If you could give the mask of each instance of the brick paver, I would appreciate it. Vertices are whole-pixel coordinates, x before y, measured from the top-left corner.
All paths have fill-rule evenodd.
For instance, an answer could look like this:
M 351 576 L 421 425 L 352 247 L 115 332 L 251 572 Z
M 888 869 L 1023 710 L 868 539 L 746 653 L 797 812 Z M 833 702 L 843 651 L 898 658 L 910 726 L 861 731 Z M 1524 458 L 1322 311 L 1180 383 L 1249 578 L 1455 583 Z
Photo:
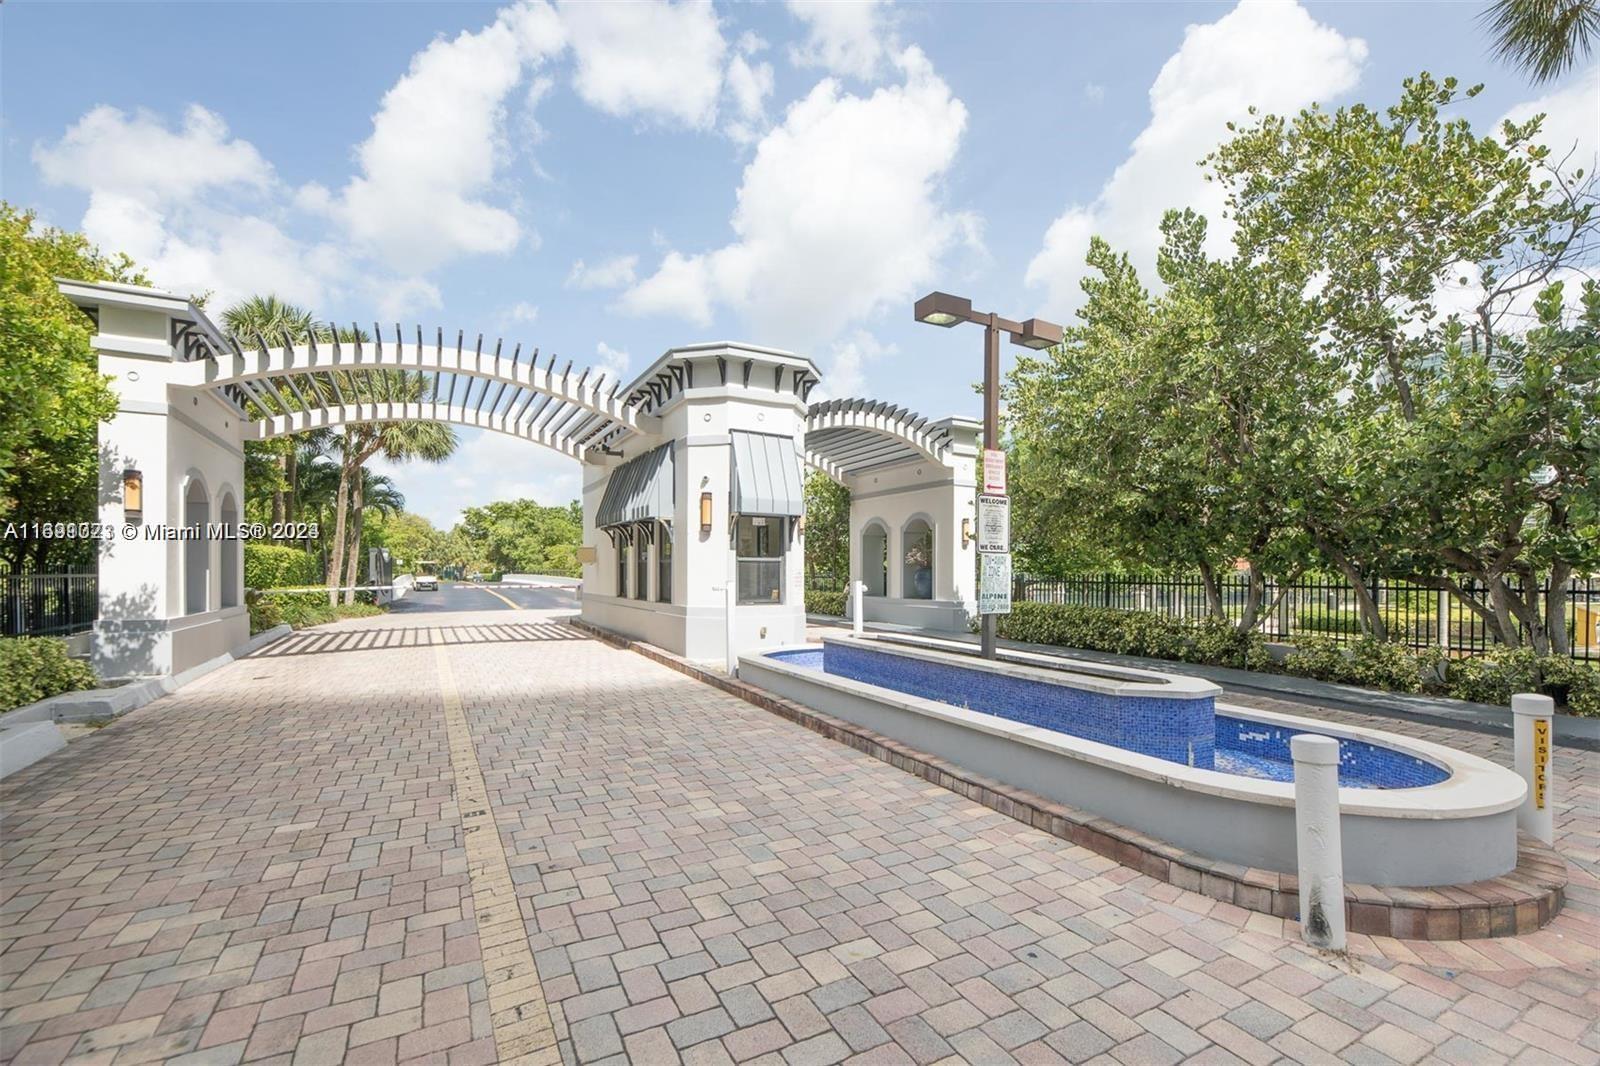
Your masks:
M 1296 940 L 1294 926 L 1167 885 L 1004 817 L 637 656 L 575 635 L 542 612 L 507 626 L 507 613 L 352 620 L 227 668 L 90 736 L 0 786 L 5 819 L 0 886 L 0 1057 L 17 1062 L 495 1062 L 497 1022 L 480 936 L 503 948 L 478 920 L 482 864 L 469 861 L 451 751 L 440 656 L 453 682 L 548 1014 L 566 1061 L 829 1063 L 840 1062 L 1277 1061 L 1594 1062 L 1600 1053 L 1597 947 L 1600 758 L 1558 748 L 1556 770 L 1565 790 L 1558 847 L 1574 867 L 1567 913 L 1535 936 L 1451 945 L 1354 938 L 1349 959 L 1318 954 Z M 1379 724 L 1502 758 L 1503 742 L 1453 731 Z

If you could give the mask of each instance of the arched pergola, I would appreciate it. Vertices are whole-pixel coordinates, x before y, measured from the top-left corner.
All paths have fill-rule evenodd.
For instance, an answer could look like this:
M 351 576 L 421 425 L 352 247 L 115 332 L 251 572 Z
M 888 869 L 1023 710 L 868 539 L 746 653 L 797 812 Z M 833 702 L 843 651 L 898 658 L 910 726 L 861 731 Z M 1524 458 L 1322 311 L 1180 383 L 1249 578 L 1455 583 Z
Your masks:
M 895 466 L 921 458 L 946 466 L 953 440 L 949 421 L 935 422 L 903 407 L 865 399 L 841 398 L 809 405 L 805 425 L 805 462 L 843 485 L 848 477 L 875 468 Z
M 397 325 L 386 343 L 375 326 L 372 340 L 294 342 L 287 338 L 276 346 L 260 335 L 249 346 L 197 323 L 184 323 L 176 348 L 186 358 L 174 368 L 173 384 L 210 390 L 249 422 L 246 438 L 265 439 L 308 430 L 375 421 L 428 420 L 487 429 L 545 445 L 580 460 L 590 448 L 609 452 L 633 433 L 656 431 L 660 418 L 643 412 L 639 395 L 619 395 L 621 382 L 586 368 L 575 373 L 571 360 L 558 372 L 554 355 L 541 367 L 537 350 L 524 360 L 519 344 L 507 355 L 500 340 L 487 352 L 481 335 L 470 345 L 461 331 L 450 345 L 441 330 L 427 343 L 419 326 L 409 342 Z

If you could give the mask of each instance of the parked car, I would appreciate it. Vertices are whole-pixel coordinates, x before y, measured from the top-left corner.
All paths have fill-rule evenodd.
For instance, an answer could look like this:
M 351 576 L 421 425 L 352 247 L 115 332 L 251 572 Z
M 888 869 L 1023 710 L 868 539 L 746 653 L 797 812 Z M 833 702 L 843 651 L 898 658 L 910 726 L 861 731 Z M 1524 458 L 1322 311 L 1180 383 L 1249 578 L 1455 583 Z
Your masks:
M 424 572 L 416 575 L 413 586 L 418 591 L 426 590 L 431 591 L 437 591 L 439 587 L 437 576 L 431 573 Z

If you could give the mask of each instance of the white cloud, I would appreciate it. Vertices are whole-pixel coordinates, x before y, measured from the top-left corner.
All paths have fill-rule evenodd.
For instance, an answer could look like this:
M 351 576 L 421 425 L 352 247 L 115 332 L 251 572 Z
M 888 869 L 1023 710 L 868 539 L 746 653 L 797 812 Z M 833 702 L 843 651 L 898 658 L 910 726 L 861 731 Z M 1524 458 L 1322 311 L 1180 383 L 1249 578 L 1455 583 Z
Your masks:
M 300 206 L 325 211 L 340 221 L 356 240 L 402 272 L 425 271 L 461 255 L 508 252 L 523 234 L 515 214 L 488 201 L 497 175 L 497 163 L 511 152 L 504 134 L 507 100 L 529 69 L 561 51 L 565 43 L 562 24 L 548 4 L 541 0 L 504 9 L 490 26 L 449 39 L 438 38 L 413 57 L 408 72 L 386 94 L 373 120 L 373 133 L 356 151 L 361 170 L 335 195 L 314 184 L 301 191 Z
M 610 289 L 630 284 L 634 281 L 639 257 L 635 255 L 617 255 L 601 261 L 590 267 L 583 258 L 574 262 L 565 284 L 568 288 L 586 289 Z
M 749 144 L 759 137 L 766 122 L 766 100 L 774 91 L 774 70 L 769 62 L 751 62 L 742 55 L 736 55 L 729 63 L 726 75 L 726 83 L 734 104 L 735 119 L 727 124 L 726 132 L 736 143 Z
M 592 367 L 599 371 L 598 380 L 626 382 L 631 358 L 629 351 L 614 348 L 603 341 L 596 345 L 596 359 Z
M 834 74 L 872 81 L 882 70 L 895 48 L 891 29 L 888 25 L 889 5 L 886 0 L 858 0 L 852 3 L 833 0 L 789 0 L 788 7 L 794 16 L 807 25 L 807 38 L 803 43 L 791 46 L 789 53 L 791 62 L 800 67 L 820 67 Z
M 832 346 L 831 355 L 823 368 L 822 382 L 818 389 L 818 398 L 862 396 L 865 386 L 865 373 L 868 365 L 899 353 L 895 344 L 884 344 L 864 330 L 856 330 Z
M 671 3 L 661 0 L 631 3 L 561 3 L 561 17 L 577 60 L 572 82 L 579 96 L 593 107 L 617 117 L 641 116 L 691 128 L 709 128 L 713 123 L 722 86 L 723 57 L 727 47 L 711 4 L 700 0 Z
M 827 78 L 787 110 L 782 122 L 763 138 L 743 176 L 731 222 L 737 240 L 719 249 L 691 256 L 670 250 L 657 271 L 624 294 L 619 306 L 633 313 L 672 312 L 702 326 L 710 322 L 714 305 L 727 305 L 741 312 L 761 334 L 797 348 L 827 338 L 888 304 L 904 301 L 934 278 L 945 254 L 962 241 L 976 242 L 977 220 L 946 205 L 941 184 L 955 157 L 966 122 L 967 111 L 919 50 L 911 47 L 894 60 L 905 80 L 864 97 L 843 93 L 837 81 Z
M 158 115 L 99 106 L 86 113 L 53 144 L 37 144 L 32 155 L 45 182 L 87 191 L 89 200 L 80 226 L 90 239 L 104 248 L 128 253 L 162 286 L 185 295 L 212 294 L 212 306 L 223 306 L 253 292 L 272 292 L 292 301 L 314 305 L 346 280 L 346 267 L 336 246 L 296 240 L 280 224 L 282 188 L 271 166 L 250 142 L 231 136 L 222 117 L 198 105 L 187 108 L 179 125 L 170 126 Z
M 407 499 L 407 509 L 422 515 L 446 531 L 459 521 L 462 510 L 500 500 L 533 499 L 546 506 L 562 506 L 581 496 L 581 468 L 578 462 L 546 447 L 499 432 L 457 426 L 460 443 L 455 453 L 442 465 L 415 463 L 394 464 L 378 457 L 367 464 L 376 472 L 390 476 Z
M 1026 270 L 1027 283 L 1047 288 L 1052 315 L 1058 317 L 1081 301 L 1078 282 L 1086 270 L 1083 261 L 1092 235 L 1102 236 L 1147 272 L 1153 269 L 1162 213 L 1171 208 L 1194 207 L 1213 221 L 1208 237 L 1213 250 L 1225 249 L 1233 231 L 1220 219 L 1225 195 L 1218 185 L 1205 182 L 1198 162 L 1226 135 L 1225 122 L 1245 118 L 1249 106 L 1276 113 L 1291 112 L 1350 90 L 1358 80 L 1367 52 L 1366 44 L 1318 23 L 1296 3 L 1245 0 L 1215 23 L 1188 26 L 1183 44 L 1162 68 L 1150 90 L 1151 120 L 1134 142 L 1129 156 L 1116 170 L 1092 203 L 1071 205 L 1048 229 L 1043 245 Z

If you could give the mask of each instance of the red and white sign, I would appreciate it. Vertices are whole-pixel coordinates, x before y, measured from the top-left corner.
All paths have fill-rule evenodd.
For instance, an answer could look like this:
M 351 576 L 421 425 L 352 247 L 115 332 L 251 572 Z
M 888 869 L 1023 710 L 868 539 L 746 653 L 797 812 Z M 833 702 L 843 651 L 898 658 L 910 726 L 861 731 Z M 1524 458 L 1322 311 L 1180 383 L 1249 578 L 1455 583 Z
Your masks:
M 983 484 L 983 493 L 987 495 L 1007 495 L 1007 486 L 1006 453 L 997 449 L 984 449 L 982 466 Z

